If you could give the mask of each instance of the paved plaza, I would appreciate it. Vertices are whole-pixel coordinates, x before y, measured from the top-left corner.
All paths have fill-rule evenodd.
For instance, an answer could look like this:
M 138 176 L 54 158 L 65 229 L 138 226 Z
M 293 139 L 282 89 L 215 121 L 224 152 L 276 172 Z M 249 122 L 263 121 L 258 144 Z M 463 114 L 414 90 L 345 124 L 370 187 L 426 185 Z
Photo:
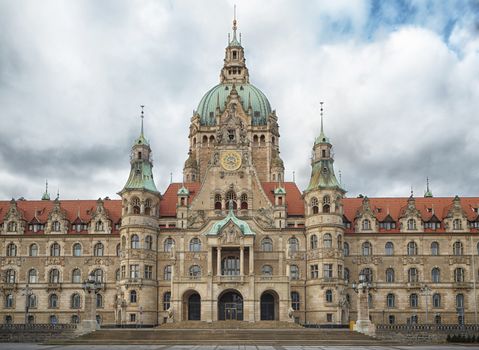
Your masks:
M 273 346 L 235 345 L 231 346 L 223 345 L 171 345 L 110 345 L 49 345 L 33 344 L 19 343 L 0 343 L 0 350 L 81 350 L 85 349 L 92 350 L 158 350 L 249 350 L 346 350 L 350 349 L 359 350 L 407 350 L 411 349 L 418 350 L 438 350 L 458 349 L 479 350 L 479 345 L 474 346 L 448 345 L 450 344 L 440 345 L 416 346 L 402 346 L 398 345 L 384 346 L 336 346 L 332 345 L 318 346 Z

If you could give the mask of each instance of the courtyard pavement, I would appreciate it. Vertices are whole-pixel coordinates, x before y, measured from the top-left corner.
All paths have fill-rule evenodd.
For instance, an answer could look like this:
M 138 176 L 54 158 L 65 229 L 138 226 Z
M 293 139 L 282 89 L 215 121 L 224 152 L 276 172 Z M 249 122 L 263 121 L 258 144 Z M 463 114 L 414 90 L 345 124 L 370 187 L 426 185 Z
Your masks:
M 0 350 L 117 350 L 202 350 L 347 350 L 351 349 L 358 350 L 433 350 L 463 349 L 472 350 L 479 350 L 479 345 L 429 345 L 407 346 L 396 345 L 392 346 L 335 346 L 277 346 L 231 345 L 233 346 L 219 345 L 218 346 L 210 345 L 126 345 L 46 345 L 26 343 L 0 343 Z

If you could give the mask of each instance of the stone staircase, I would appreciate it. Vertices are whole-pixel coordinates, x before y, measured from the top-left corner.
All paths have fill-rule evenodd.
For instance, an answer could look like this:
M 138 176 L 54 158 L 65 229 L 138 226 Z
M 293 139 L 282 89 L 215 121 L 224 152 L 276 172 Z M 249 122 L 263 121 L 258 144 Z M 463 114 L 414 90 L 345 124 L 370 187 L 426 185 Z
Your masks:
M 341 344 L 368 345 L 379 345 L 378 341 L 362 334 L 343 329 L 308 329 L 295 325 L 289 325 L 289 328 L 284 328 L 279 324 L 272 322 L 268 325 L 261 323 L 250 324 L 246 322 L 234 322 L 227 324 L 223 322 L 208 324 L 201 322 L 194 324 L 189 322 L 184 324 L 166 325 L 150 329 L 104 329 L 76 338 L 64 343 L 69 344 L 138 344 L 199 345 L 242 345 L 247 344 L 276 345 L 337 345 Z

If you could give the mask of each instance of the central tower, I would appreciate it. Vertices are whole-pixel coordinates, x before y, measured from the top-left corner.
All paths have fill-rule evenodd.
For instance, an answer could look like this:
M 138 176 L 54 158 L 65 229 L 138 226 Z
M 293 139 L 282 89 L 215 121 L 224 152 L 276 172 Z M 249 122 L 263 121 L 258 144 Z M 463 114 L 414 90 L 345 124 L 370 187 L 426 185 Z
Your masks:
M 189 138 L 190 149 L 184 168 L 183 182 L 202 182 L 211 163 L 219 160 L 220 151 L 236 149 L 237 153 L 229 153 L 231 161 L 240 154 L 242 161 L 254 165 L 256 174 L 261 182 L 283 180 L 284 167 L 279 155 L 279 131 L 276 113 L 271 107 L 267 98 L 260 90 L 249 82 L 249 74 L 241 41 L 237 36 L 237 23 L 235 18 L 233 24 L 233 33 L 229 37 L 228 44 L 225 50 L 224 64 L 220 72 L 220 83 L 208 91 L 202 98 L 191 119 Z

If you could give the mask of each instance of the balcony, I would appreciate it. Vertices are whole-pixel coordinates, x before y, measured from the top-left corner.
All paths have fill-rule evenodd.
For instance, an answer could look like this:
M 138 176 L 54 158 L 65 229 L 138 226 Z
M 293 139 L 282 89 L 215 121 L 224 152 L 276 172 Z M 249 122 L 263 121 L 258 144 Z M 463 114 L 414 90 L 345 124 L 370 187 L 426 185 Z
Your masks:
M 219 276 L 215 276 L 214 278 L 214 282 L 217 283 L 226 283 L 241 284 L 245 283 L 245 276 L 237 275 L 223 275 Z

